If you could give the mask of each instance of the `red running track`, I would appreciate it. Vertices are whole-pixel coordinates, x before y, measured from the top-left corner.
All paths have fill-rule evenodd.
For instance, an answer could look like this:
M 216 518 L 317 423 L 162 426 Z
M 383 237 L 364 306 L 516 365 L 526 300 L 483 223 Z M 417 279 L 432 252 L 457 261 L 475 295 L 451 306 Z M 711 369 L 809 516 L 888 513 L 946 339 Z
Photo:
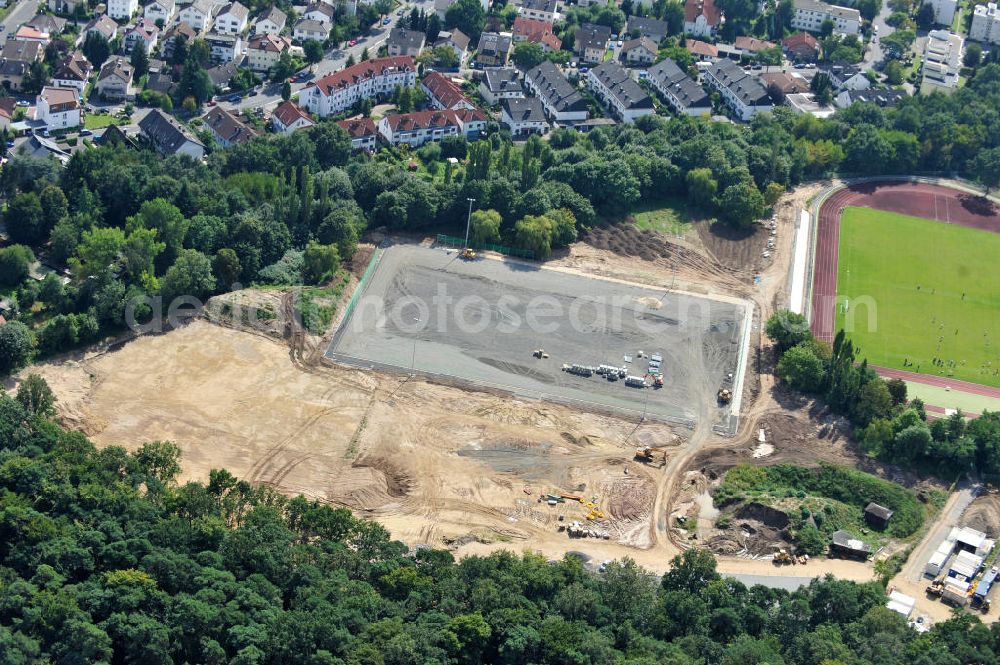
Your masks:
M 891 379 L 896 378 L 908 381 L 932 386 L 940 388 L 949 388 L 955 391 L 1000 399 L 1000 388 L 992 387 L 944 377 L 927 375 L 901 370 L 868 365 L 882 377 Z
M 850 206 L 871 208 L 987 230 L 1000 232 L 1000 210 L 981 197 L 945 187 L 926 183 L 883 181 L 852 185 L 834 193 L 821 207 L 817 224 L 817 234 L 811 308 L 811 327 L 815 337 L 830 342 L 834 336 L 840 219 L 844 208 Z

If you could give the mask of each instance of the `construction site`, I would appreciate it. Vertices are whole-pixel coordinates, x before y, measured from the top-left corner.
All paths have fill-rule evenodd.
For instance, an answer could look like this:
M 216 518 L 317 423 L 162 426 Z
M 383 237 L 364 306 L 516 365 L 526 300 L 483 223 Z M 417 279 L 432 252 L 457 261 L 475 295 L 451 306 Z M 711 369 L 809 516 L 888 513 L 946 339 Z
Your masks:
M 824 458 L 863 466 L 835 419 L 773 383 L 760 323 L 787 301 L 795 224 L 814 189 L 802 189 L 781 199 L 772 222 L 735 239 L 716 235 L 705 221 L 681 238 L 615 226 L 598 229 L 543 266 L 486 255 L 469 261 L 413 237 L 361 246 L 331 330 L 317 337 L 296 326 L 292 295 L 250 289 L 220 296 L 204 317 L 169 332 L 102 345 L 34 367 L 57 393 L 60 419 L 102 446 L 173 440 L 182 450 L 182 479 L 207 479 L 210 469 L 223 468 L 253 483 L 351 509 L 384 525 L 406 544 L 449 548 L 458 556 L 502 550 L 534 551 L 556 560 L 572 549 L 602 561 L 626 556 L 659 573 L 682 548 L 706 543 L 713 505 L 705 499 L 715 465 L 780 461 L 811 465 Z M 766 547 L 720 547 L 720 570 L 738 575 L 781 575 Z M 488 324 L 484 330 L 437 327 L 456 315 L 410 304 L 424 297 L 431 303 L 442 283 L 456 302 L 466 296 L 467 322 Z M 543 320 L 557 328 L 506 333 L 498 327 L 516 315 L 526 322 L 529 304 L 547 294 L 565 314 Z M 844 579 L 865 580 L 873 576 L 871 563 L 834 560 L 805 575 L 831 572 Z M 594 325 L 591 307 L 602 298 L 621 302 L 622 327 Z M 364 295 L 382 297 L 384 320 L 366 313 Z M 267 326 L 246 327 L 243 312 L 264 310 Z M 580 302 L 579 320 L 592 325 L 565 326 L 571 303 Z M 512 295 L 519 305 L 499 301 Z

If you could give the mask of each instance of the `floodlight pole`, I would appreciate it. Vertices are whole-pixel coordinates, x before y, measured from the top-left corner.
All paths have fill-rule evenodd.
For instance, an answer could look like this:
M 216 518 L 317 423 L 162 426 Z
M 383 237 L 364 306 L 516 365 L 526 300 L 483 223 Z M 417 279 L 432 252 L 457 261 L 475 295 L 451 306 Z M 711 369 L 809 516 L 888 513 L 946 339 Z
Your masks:
M 471 224 L 471 220 L 472 204 L 477 200 L 473 198 L 466 198 L 469 203 L 467 222 L 467 228 L 466 230 L 464 248 L 468 248 L 469 240 L 469 236 Z

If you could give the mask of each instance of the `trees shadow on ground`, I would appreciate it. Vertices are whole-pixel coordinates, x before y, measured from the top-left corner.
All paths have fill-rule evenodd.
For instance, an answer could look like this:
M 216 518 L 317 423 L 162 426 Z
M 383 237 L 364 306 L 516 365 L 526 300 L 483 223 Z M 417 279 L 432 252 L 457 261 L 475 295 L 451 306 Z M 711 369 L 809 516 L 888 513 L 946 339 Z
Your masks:
M 745 240 L 756 234 L 759 228 L 756 224 L 751 225 L 748 227 L 737 227 L 721 222 L 715 222 L 708 225 L 708 230 L 711 235 L 717 238 L 729 241 L 737 242 Z
M 998 206 L 989 199 L 983 196 L 968 194 L 961 194 L 958 198 L 962 207 L 969 212 L 977 216 L 990 217 L 995 217 L 998 213 Z

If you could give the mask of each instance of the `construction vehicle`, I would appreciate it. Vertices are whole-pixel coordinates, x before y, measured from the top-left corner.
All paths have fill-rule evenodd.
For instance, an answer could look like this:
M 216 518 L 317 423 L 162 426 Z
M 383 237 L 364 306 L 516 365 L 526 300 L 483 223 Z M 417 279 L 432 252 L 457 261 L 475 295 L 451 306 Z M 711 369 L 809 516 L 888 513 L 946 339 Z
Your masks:
M 540 348 L 533 350 L 532 355 L 536 358 L 541 359 L 545 359 L 549 358 L 549 354 L 544 351 L 545 350 Z
M 933 596 L 941 596 L 944 591 L 944 587 L 943 583 L 939 580 L 934 580 L 926 589 L 926 593 Z
M 634 460 L 648 464 L 653 463 L 655 456 L 660 452 L 660 466 L 665 465 L 667 456 L 665 447 L 642 447 L 635 450 Z
M 593 367 L 574 364 L 570 365 L 565 363 L 562 367 L 563 371 L 580 376 L 589 377 L 594 374 L 594 369 Z
M 626 386 L 640 388 L 645 388 L 646 386 L 645 377 L 631 375 L 625 377 L 625 382 Z
M 721 404 L 729 404 L 732 399 L 732 393 L 730 389 L 726 388 L 720 388 L 717 395 L 718 402 Z
M 472 249 L 467 247 L 461 252 L 460 257 L 465 260 L 474 260 L 477 255 L 476 251 Z
M 980 608 L 983 614 L 989 613 L 991 606 L 991 601 L 988 599 L 986 599 L 981 602 Z
M 779 565 L 789 563 L 794 563 L 795 561 L 789 554 L 787 550 L 783 548 L 777 548 L 775 552 L 773 560 L 776 565 Z
M 662 374 L 654 376 L 654 388 L 662 388 L 664 384 L 664 380 Z

